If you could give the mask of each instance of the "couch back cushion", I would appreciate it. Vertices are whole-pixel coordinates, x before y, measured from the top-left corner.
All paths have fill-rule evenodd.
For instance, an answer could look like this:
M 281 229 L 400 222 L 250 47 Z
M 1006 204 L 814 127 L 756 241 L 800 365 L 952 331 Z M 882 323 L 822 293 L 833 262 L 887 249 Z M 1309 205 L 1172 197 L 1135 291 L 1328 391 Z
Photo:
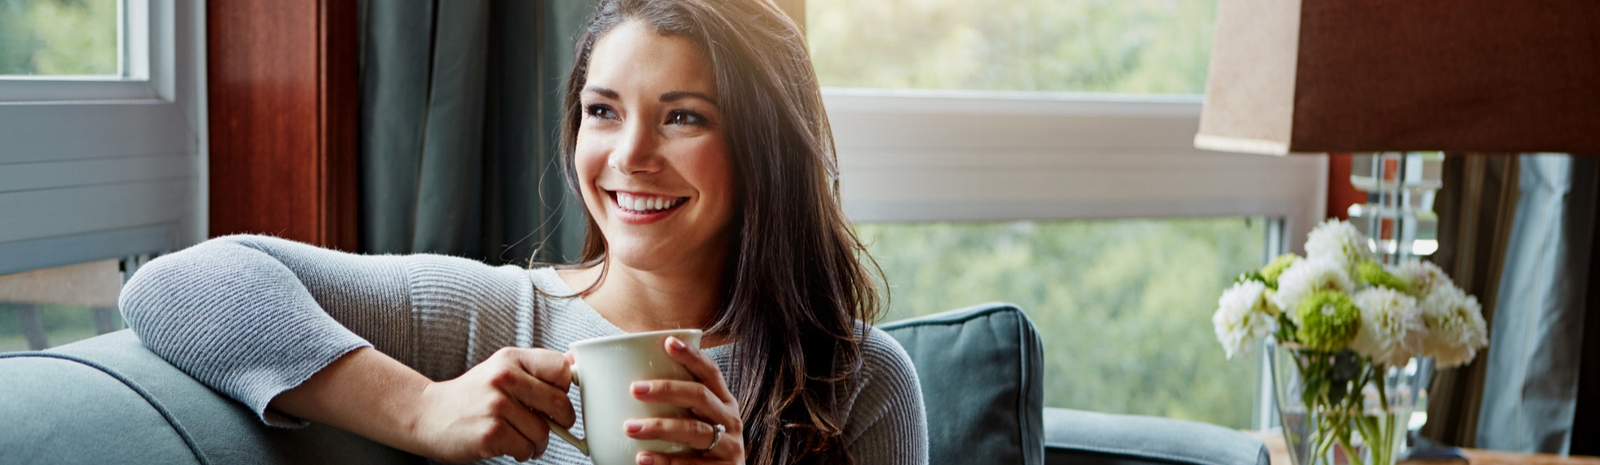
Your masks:
M 985 463 L 1043 464 L 1042 373 L 1042 349 L 1038 334 L 1031 322 L 1020 309 L 1010 304 L 991 303 L 880 325 L 881 329 L 896 339 L 909 354 L 919 377 L 927 415 L 930 465 Z

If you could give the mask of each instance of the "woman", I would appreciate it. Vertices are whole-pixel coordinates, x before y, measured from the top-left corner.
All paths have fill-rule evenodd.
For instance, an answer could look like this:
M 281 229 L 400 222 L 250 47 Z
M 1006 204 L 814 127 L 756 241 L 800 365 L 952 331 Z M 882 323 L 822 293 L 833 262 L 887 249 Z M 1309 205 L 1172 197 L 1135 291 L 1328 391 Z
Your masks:
M 697 376 L 697 382 L 651 380 L 633 385 L 635 398 L 686 407 L 695 419 L 632 419 L 624 425 L 632 438 L 676 441 L 699 451 L 688 455 L 639 454 L 637 463 L 925 463 L 927 444 L 920 392 L 906 353 L 887 335 L 866 325 L 878 312 L 874 284 L 835 198 L 831 138 L 811 66 L 797 27 L 768 0 L 603 0 L 580 42 L 566 92 L 561 143 L 570 182 L 583 199 L 590 222 L 582 263 L 572 266 L 518 269 L 437 256 L 356 256 L 267 237 L 239 236 L 216 239 L 152 262 L 130 279 L 120 306 L 145 345 L 195 378 L 251 407 L 266 423 L 285 427 L 320 421 L 443 462 L 540 458 L 547 463 L 587 463 L 574 448 L 550 438 L 544 419 L 579 428 L 564 349 L 580 339 L 659 329 L 705 329 L 704 352 L 669 340 L 667 352 Z

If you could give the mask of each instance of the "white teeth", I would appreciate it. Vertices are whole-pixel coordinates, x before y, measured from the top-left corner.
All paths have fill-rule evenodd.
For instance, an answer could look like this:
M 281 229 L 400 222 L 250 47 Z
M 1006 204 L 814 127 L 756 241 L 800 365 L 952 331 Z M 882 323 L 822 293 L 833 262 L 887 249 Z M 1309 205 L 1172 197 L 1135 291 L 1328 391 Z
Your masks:
M 676 205 L 676 200 L 665 197 L 644 197 L 621 193 L 616 193 L 617 203 L 620 207 L 628 210 L 642 212 L 658 211 L 670 208 Z

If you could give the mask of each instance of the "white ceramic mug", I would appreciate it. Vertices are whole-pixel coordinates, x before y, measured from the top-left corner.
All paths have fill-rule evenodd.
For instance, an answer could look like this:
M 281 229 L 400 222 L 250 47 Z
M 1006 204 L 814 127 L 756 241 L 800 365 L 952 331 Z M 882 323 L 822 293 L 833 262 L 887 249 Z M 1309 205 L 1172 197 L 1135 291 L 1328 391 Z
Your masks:
M 668 404 L 643 402 L 634 398 L 631 387 L 635 381 L 662 379 L 695 380 L 685 367 L 665 353 L 666 337 L 676 337 L 691 347 L 699 347 L 702 331 L 691 329 L 645 332 L 589 339 L 576 342 L 569 347 L 575 361 L 571 369 L 573 381 L 579 387 L 585 436 L 582 440 L 547 418 L 552 434 L 573 445 L 599 465 L 615 465 L 634 464 L 636 455 L 643 451 L 676 454 L 690 451 L 687 445 L 659 440 L 636 440 L 627 436 L 624 424 L 628 419 L 657 418 L 686 418 L 691 416 L 686 409 Z

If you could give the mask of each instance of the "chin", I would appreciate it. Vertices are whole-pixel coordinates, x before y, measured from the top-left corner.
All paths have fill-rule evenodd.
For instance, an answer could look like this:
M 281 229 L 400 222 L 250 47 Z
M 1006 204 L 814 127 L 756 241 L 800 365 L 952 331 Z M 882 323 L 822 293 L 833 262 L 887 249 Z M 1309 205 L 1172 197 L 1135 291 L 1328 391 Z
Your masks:
M 670 246 L 661 246 L 653 247 L 636 239 L 611 242 L 608 246 L 608 253 L 614 266 L 621 266 L 629 269 L 643 271 L 653 271 L 662 270 L 682 261 L 681 257 L 671 257 L 661 251 L 666 250 L 671 250 Z

